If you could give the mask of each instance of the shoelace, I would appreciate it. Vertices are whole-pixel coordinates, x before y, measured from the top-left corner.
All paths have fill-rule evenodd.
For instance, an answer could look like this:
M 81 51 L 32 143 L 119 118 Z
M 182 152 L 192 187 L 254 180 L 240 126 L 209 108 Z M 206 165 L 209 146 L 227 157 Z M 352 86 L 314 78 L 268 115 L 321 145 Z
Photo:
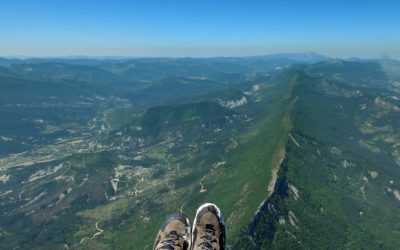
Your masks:
M 203 240 L 198 244 L 198 247 L 201 247 L 202 250 L 213 250 L 213 248 L 212 244 L 217 242 L 217 240 L 215 238 L 215 230 L 213 225 L 208 224 L 206 225 L 205 234 L 199 238 Z
M 179 246 L 179 240 L 181 236 L 175 231 L 171 231 L 171 232 L 167 234 L 164 240 L 159 243 L 159 248 L 158 246 L 157 250 L 174 250 L 176 246 Z

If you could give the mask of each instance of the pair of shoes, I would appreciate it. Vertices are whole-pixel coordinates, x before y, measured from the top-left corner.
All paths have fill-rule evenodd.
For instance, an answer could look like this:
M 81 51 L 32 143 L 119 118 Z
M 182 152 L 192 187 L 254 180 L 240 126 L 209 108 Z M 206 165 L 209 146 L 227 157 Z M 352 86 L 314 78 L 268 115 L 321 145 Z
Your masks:
M 215 204 L 207 203 L 198 208 L 193 225 L 191 228 L 189 219 L 185 216 L 181 214 L 174 214 L 169 217 L 158 233 L 153 250 L 225 250 L 225 228 L 222 215 L 219 208 Z

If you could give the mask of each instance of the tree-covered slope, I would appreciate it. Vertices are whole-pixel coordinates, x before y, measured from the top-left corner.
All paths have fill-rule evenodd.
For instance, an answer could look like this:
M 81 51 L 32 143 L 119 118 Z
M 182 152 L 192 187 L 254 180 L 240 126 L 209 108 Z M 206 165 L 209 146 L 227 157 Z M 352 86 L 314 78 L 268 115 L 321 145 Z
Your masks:
M 399 184 L 400 176 L 398 143 L 400 142 L 399 131 L 400 114 L 399 101 L 395 94 L 386 90 L 357 87 L 320 76 L 315 78 L 304 74 L 298 81 L 293 93 L 296 102 L 291 114 L 292 129 L 286 147 L 286 155 L 279 172 L 279 176 L 274 192 L 263 205 L 246 232 L 235 245 L 235 249 L 397 249 L 400 244 L 400 219 L 399 211 L 400 205 Z
M 83 68 L 80 61 L 41 61 L 29 74 L 15 73 L 36 62 L 20 62 L 20 67 L 6 62 L 0 71 L 0 114 L 3 119 L 0 126 L 0 249 L 151 249 L 156 232 L 168 214 L 178 211 L 185 212 L 192 220 L 196 209 L 203 202 L 214 202 L 223 210 L 227 227 L 228 246 L 232 249 L 394 249 L 399 245 L 400 171 L 400 97 L 397 93 L 396 62 L 330 60 L 322 62 L 317 58 L 298 55 L 291 59 L 281 55 L 274 57 L 191 59 L 136 59 L 121 61 L 86 61 Z M 59 70 L 69 76 L 63 80 L 51 75 L 51 68 L 61 66 Z M 97 82 L 91 75 L 113 74 L 109 81 Z M 310 60 L 316 64 L 289 66 L 293 61 L 300 62 Z

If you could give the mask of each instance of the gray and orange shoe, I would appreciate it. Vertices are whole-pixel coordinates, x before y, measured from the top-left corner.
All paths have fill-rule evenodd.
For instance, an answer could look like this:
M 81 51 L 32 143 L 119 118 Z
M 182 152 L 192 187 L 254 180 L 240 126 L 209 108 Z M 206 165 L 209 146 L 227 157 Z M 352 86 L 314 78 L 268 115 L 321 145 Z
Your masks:
M 156 238 L 153 249 L 156 250 L 190 250 L 190 223 L 189 219 L 185 216 L 181 214 L 174 214 L 169 216 L 164 224 L 159 231 Z
M 192 250 L 225 250 L 225 226 L 223 221 L 223 217 L 221 213 L 219 208 L 214 204 L 210 203 L 206 203 L 199 207 L 196 214 L 192 228 Z

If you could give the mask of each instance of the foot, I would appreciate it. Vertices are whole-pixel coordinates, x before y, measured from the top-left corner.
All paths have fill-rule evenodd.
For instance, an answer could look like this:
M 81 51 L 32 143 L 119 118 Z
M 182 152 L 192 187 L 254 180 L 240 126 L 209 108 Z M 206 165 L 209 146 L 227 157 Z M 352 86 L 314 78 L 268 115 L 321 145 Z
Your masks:
M 219 209 L 216 205 L 210 203 L 206 203 L 200 207 L 197 211 L 196 215 L 192 229 L 192 250 L 224 250 L 225 238 L 225 228 L 222 215 Z
M 190 223 L 188 218 L 183 215 L 179 214 L 172 214 L 167 220 L 158 233 L 156 240 L 154 244 L 154 250 L 189 250 L 190 244 Z

